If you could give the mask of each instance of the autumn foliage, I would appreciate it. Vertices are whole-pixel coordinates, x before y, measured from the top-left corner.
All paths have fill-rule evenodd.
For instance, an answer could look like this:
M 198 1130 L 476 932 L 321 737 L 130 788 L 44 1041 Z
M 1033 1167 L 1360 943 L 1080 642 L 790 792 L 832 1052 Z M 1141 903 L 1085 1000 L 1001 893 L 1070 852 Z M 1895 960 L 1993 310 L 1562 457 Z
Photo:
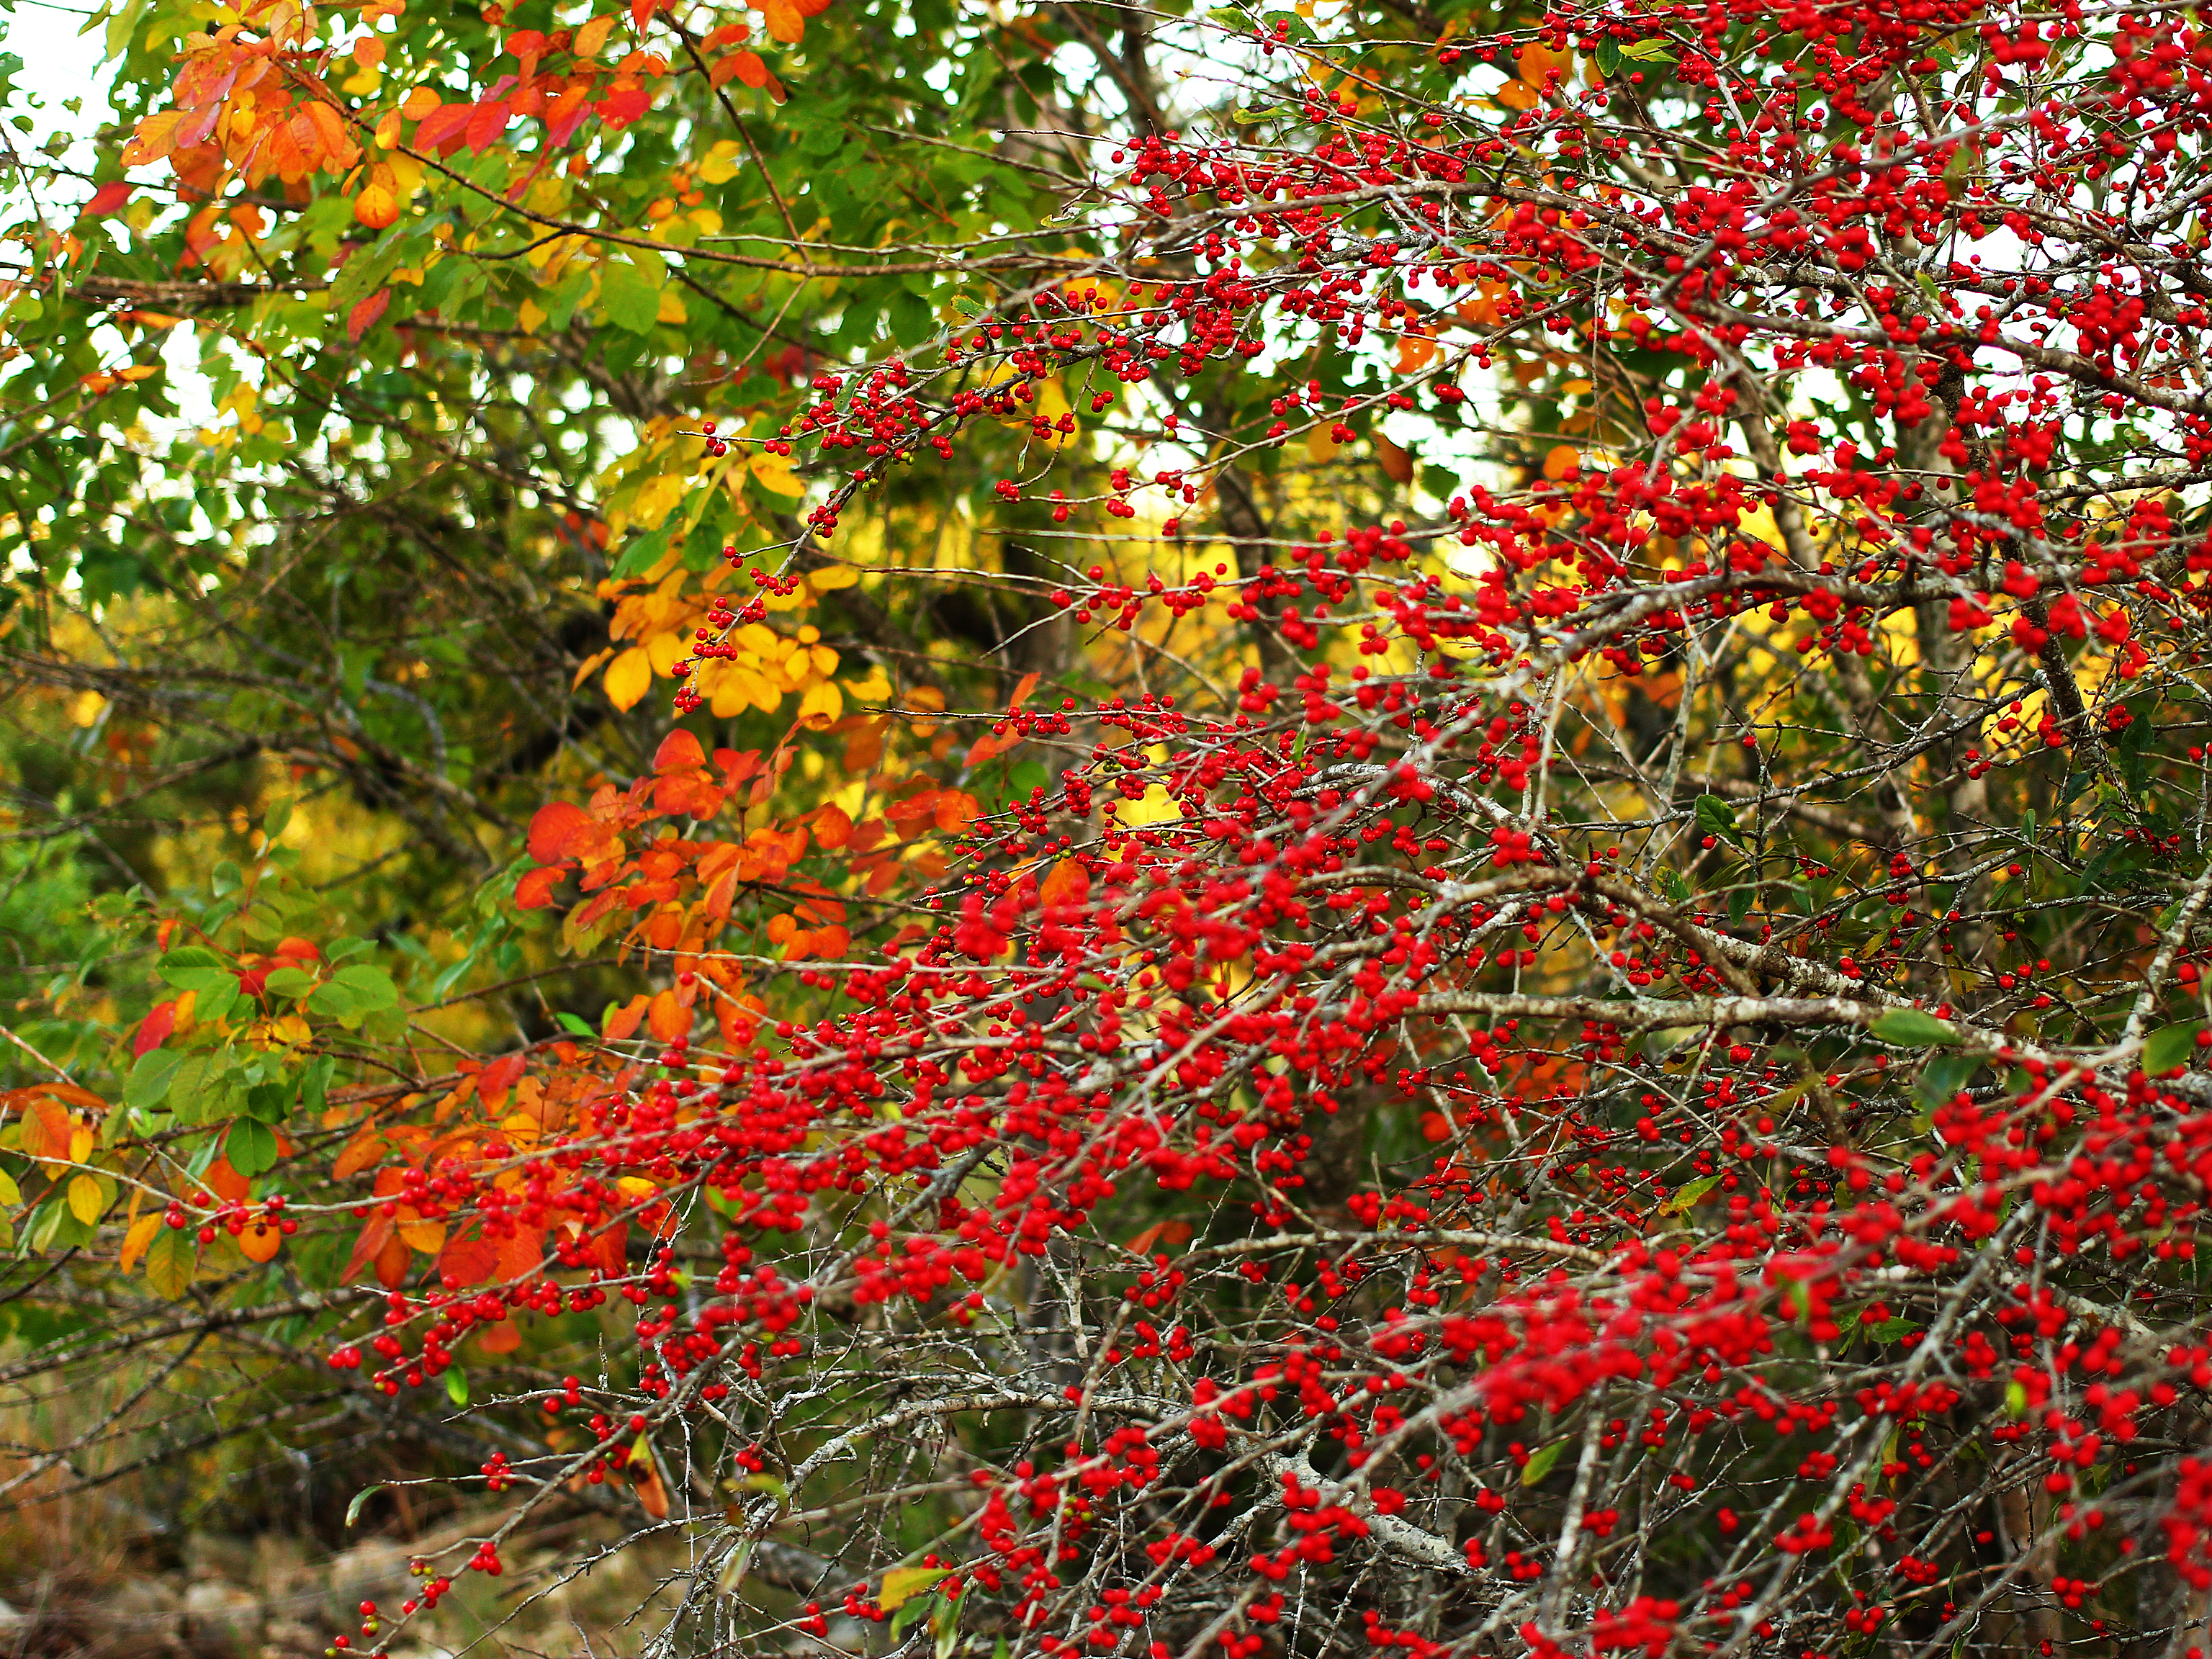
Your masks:
M 2204 654 L 2212 644 L 2212 412 L 2202 197 L 2212 38 L 2181 11 L 1793 2 L 1248 9 L 487 6 L 466 15 L 255 3 L 208 20 L 138 0 L 108 39 L 143 106 L 104 149 L 82 214 L 27 229 L 9 316 L 27 363 L 5 392 L 107 469 L 10 519 L 21 623 L 9 660 L 60 724 L 122 733 L 99 815 L 185 782 L 218 740 L 270 767 L 205 874 L 94 901 L 146 956 L 78 972 L 106 1000 L 21 1035 L 0 1157 L 19 1264 L 0 1296 L 77 1322 L 19 1325 L 10 1383 L 259 1329 L 258 1396 L 372 1417 L 459 1519 L 332 1650 L 409 1650 L 482 1578 L 506 1619 L 608 1550 L 642 1553 L 663 1584 L 628 1640 L 656 1652 L 1209 1656 L 2203 1654 L 2212 1583 L 2212 1332 L 2197 1252 L 2212 1161 Z M 348 799 L 388 825 L 392 884 L 334 900 L 304 864 Z M 191 322 L 221 421 L 148 463 L 171 331 Z M 132 1405 L 71 1452 L 75 1474 L 166 1450 Z M 201 701 L 169 701 L 106 629 L 155 629 Z M 333 538 L 354 582 L 413 559 L 365 608 L 318 563 Z

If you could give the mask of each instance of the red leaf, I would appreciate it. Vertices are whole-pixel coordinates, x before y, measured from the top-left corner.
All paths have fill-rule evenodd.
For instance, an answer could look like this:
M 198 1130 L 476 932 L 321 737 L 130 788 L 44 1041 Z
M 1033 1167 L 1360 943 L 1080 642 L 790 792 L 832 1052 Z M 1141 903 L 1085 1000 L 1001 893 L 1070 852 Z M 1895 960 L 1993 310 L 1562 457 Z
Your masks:
M 477 1096 L 488 1112 L 496 1112 L 504 1104 L 507 1091 L 523 1071 L 526 1055 L 518 1053 L 505 1056 L 486 1066 L 477 1079 Z
M 544 908 L 551 902 L 553 890 L 568 874 L 569 866 L 563 863 L 546 866 L 525 873 L 518 882 L 515 895 L 518 908 L 527 910 Z
M 583 1243 L 580 1255 L 585 1265 L 599 1267 L 609 1278 L 617 1277 L 627 1272 L 626 1243 L 629 1223 L 618 1221 Z
M 604 123 L 610 127 L 618 129 L 635 121 L 647 111 L 652 101 L 651 91 L 642 85 L 635 84 L 625 86 L 619 83 L 611 88 L 596 106 Z
M 495 1247 L 480 1239 L 451 1240 L 441 1252 L 438 1262 L 439 1272 L 450 1286 L 473 1286 L 491 1278 L 499 1257 Z
M 679 728 L 670 732 L 658 749 L 653 762 L 654 771 L 659 773 L 696 769 L 704 765 L 705 755 L 698 738 L 688 731 Z
M 388 307 L 391 297 L 390 291 L 386 289 L 352 307 L 348 320 L 349 339 L 357 343 L 367 331 L 376 324 Z
M 573 82 L 555 98 L 545 112 L 549 142 L 556 148 L 566 147 L 589 112 L 587 99 L 591 82 L 587 76 L 576 82 Z
M 554 801 L 540 808 L 532 819 L 526 842 L 531 856 L 543 865 L 551 865 L 568 857 L 577 836 L 590 828 L 591 820 L 585 810 L 566 801 Z
M 392 1221 L 380 1213 L 373 1217 L 363 1227 L 340 1279 L 341 1284 L 349 1283 L 372 1261 L 380 1255 L 392 1235 Z
M 176 1003 L 172 1000 L 157 1005 L 142 1024 L 134 1045 L 134 1058 L 143 1055 L 162 1043 L 173 1030 L 176 1018 Z
M 423 118 L 417 126 L 413 146 L 419 150 L 434 149 L 449 142 L 457 142 L 465 132 L 476 112 L 476 106 L 457 103 L 443 105 Z
M 475 105 L 467 125 L 464 140 L 465 147 L 473 152 L 479 152 L 497 141 L 508 123 L 510 112 L 508 104 L 503 100 Z
M 121 210 L 131 198 L 133 187 L 128 180 L 117 180 L 101 186 L 80 210 L 80 218 L 97 218 L 111 215 Z

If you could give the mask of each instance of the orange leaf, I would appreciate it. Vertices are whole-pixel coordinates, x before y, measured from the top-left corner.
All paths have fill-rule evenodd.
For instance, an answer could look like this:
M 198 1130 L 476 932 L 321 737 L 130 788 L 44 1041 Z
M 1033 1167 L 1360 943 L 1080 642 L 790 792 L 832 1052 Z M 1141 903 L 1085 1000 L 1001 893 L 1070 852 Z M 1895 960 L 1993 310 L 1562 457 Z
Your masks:
M 502 1355 L 514 1352 L 520 1346 L 521 1339 L 519 1328 L 512 1318 L 499 1320 L 483 1330 L 477 1340 L 479 1351 L 488 1355 Z
M 531 856 L 541 864 L 551 864 L 569 855 L 569 849 L 578 836 L 590 830 L 592 820 L 583 810 L 569 802 L 556 801 L 541 807 L 531 820 L 526 842 Z
M 381 1129 L 372 1127 L 363 1130 L 351 1139 L 341 1152 L 334 1164 L 332 1172 L 335 1178 L 344 1179 L 380 1162 L 387 1146 Z
M 383 316 L 390 303 L 390 289 L 383 289 L 355 305 L 349 313 L 347 326 L 349 339 L 356 342 Z
M 853 823 L 848 814 L 835 805 L 823 807 L 815 816 L 811 826 L 815 842 L 826 850 L 836 850 L 843 848 L 852 837 Z
M 628 1005 L 607 1015 L 603 1024 L 603 1034 L 608 1041 L 621 1041 L 633 1036 L 643 1018 L 649 1002 L 648 997 L 642 993 L 634 996 Z
M 544 1240 L 543 1229 L 519 1226 L 497 1243 L 495 1271 L 501 1281 L 513 1282 L 526 1279 L 537 1272 L 541 1264 Z
M 248 1180 L 234 1170 L 226 1158 L 218 1158 L 201 1177 L 202 1182 L 210 1191 L 231 1202 L 243 1203 L 249 1195 L 251 1188 Z
M 526 872 L 518 881 L 515 896 L 518 907 L 526 910 L 544 908 L 551 902 L 553 892 L 568 872 L 566 865 L 548 866 Z
M 1040 887 L 1040 901 L 1047 907 L 1082 904 L 1089 896 L 1090 878 L 1079 861 L 1073 858 L 1063 858 L 1049 872 Z
M 480 1239 L 454 1240 L 448 1242 L 439 1255 L 438 1270 L 449 1288 L 473 1286 L 489 1279 L 497 1262 L 497 1252 L 492 1245 Z
M 934 802 L 933 818 L 938 830 L 949 833 L 956 832 L 964 824 L 981 814 L 981 805 L 975 797 L 959 790 L 945 790 L 939 793 Z
M 698 738 L 689 731 L 678 728 L 670 732 L 659 746 L 653 760 L 653 769 L 658 773 L 697 769 L 705 766 L 705 755 Z
M 267 1262 L 277 1254 L 282 1245 L 283 1235 L 279 1225 L 265 1218 L 258 1218 L 246 1226 L 239 1237 L 240 1247 L 248 1259 L 258 1263 Z
M 1012 698 L 1010 707 L 1018 708 L 1032 693 L 1041 680 L 1041 674 L 1036 672 L 1030 672 L 1018 683 Z
M 142 1217 L 130 1227 L 123 1244 L 118 1264 L 122 1272 L 128 1274 L 143 1255 L 161 1227 L 166 1224 L 165 1218 L 159 1212 Z
M 399 1241 L 410 1250 L 434 1257 L 441 1254 L 447 1243 L 447 1227 L 442 1221 L 429 1221 L 421 1218 L 420 1212 L 411 1206 L 402 1204 L 399 1208 L 397 1229 Z
M 79 211 L 79 218 L 94 218 L 106 216 L 118 211 L 128 203 L 133 188 L 130 181 L 118 179 L 100 186 Z
M 375 1273 L 380 1282 L 388 1290 L 397 1290 L 405 1283 L 410 1264 L 411 1252 L 404 1241 L 395 1235 L 386 1241 L 375 1259 Z
M 130 143 L 126 147 L 122 158 L 125 167 L 142 167 L 161 160 L 171 154 L 175 145 L 178 131 L 185 118 L 185 111 L 171 108 L 151 114 L 140 120 Z
M 605 671 L 603 682 L 608 698 L 618 710 L 626 711 L 641 701 L 650 688 L 653 675 L 650 656 L 643 647 L 633 647 L 617 657 Z
M 647 1015 L 647 1029 L 656 1040 L 667 1042 L 689 1033 L 693 1021 L 692 1009 L 680 1004 L 673 991 L 663 991 L 653 999 Z
M 392 1226 L 390 1218 L 380 1213 L 372 1217 L 364 1225 L 340 1279 L 340 1283 L 349 1283 L 371 1261 L 379 1261 L 382 1253 L 392 1239 Z
M 761 9 L 769 33 L 773 38 L 786 44 L 797 44 L 802 40 L 805 33 L 805 18 L 792 0 L 761 0 Z
M 1413 476 L 1413 462 L 1410 453 L 1382 434 L 1376 433 L 1373 441 L 1377 457 L 1387 477 L 1401 485 L 1410 484 Z
M 640 1501 L 650 1516 L 656 1520 L 666 1519 L 671 1509 L 669 1496 L 646 1441 L 641 1437 L 627 1462 L 626 1473 Z

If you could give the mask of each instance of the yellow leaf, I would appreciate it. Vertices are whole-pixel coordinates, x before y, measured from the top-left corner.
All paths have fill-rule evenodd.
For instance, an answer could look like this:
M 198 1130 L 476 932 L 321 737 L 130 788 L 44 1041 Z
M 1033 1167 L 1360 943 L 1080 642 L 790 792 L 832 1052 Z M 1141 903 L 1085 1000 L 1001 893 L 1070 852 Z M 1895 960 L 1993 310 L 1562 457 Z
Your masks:
M 533 301 L 526 297 L 518 307 L 518 319 L 526 335 L 534 335 L 549 314 Z
M 817 592 L 828 592 L 851 586 L 859 580 L 857 570 L 848 566 L 836 565 L 824 565 L 809 572 L 806 579 L 809 585 Z
M 708 185 L 726 183 L 736 176 L 738 170 L 738 141 L 725 139 L 715 143 L 698 168 L 698 177 Z
M 1334 458 L 1339 447 L 1328 426 L 1316 425 L 1309 430 L 1307 443 L 1309 459 L 1317 464 L 1327 462 Z
M 444 1222 L 403 1221 L 398 1224 L 397 1231 L 400 1238 L 412 1251 L 435 1257 L 444 1249 L 447 1231 Z
M 167 1224 L 162 1214 L 155 1213 L 143 1217 L 131 1225 L 125 1237 L 119 1260 L 120 1269 L 127 1275 L 144 1253 L 159 1230 Z
M 690 634 L 671 631 L 653 635 L 643 642 L 653 672 L 660 678 L 671 678 L 673 666 L 685 656 L 692 642 Z
M 648 481 L 641 488 L 632 505 L 631 518 L 633 523 L 648 530 L 657 529 L 682 499 L 687 489 L 687 480 L 680 475 L 663 474 Z
M 70 713 L 72 723 L 80 727 L 89 727 L 96 722 L 106 707 L 108 700 L 96 690 L 87 689 L 79 692 L 70 702 Z
M 618 710 L 626 711 L 641 700 L 650 688 L 653 677 L 651 659 L 643 648 L 632 648 L 617 656 L 606 670 L 604 684 L 608 698 Z
M 868 674 L 862 678 L 847 683 L 844 689 L 848 696 L 858 702 L 869 705 L 878 705 L 888 702 L 893 689 L 888 676 L 880 666 L 873 666 Z
M 1571 55 L 1539 45 L 1533 44 L 1520 52 L 1516 58 L 1516 70 L 1522 80 L 1532 86 L 1540 87 L 1553 74 L 1563 75 L 1571 64 Z
M 149 1288 L 167 1299 L 176 1300 L 183 1295 L 196 1276 L 198 1267 L 197 1246 L 185 1231 L 163 1228 L 158 1231 L 145 1250 L 145 1277 Z
M 661 290 L 656 319 L 659 323 L 684 324 L 688 321 L 688 315 L 681 295 L 672 287 Z
M 575 32 L 571 50 L 578 59 L 589 59 L 596 57 L 605 42 L 616 20 L 611 13 L 592 18 Z
M 95 1133 L 89 1126 L 80 1125 L 72 1131 L 68 1155 L 70 1162 L 81 1164 L 89 1158 L 98 1142 Z
M 572 681 L 572 690 L 580 687 L 585 679 L 596 669 L 613 654 L 612 647 L 599 650 L 587 659 L 579 670 Z
M 0 1206 L 12 1206 L 21 1203 L 21 1191 L 14 1177 L 3 1170 L 0 1170 Z
M 79 1174 L 71 1180 L 66 1196 L 70 1212 L 81 1222 L 88 1226 L 96 1224 L 106 1206 L 105 1197 L 99 1180 L 89 1174 Z
M 762 451 L 752 457 L 748 465 L 753 477 L 770 492 L 795 497 L 804 495 L 804 485 L 795 474 L 789 458 Z
M 887 1612 L 895 1609 L 914 1596 L 929 1590 L 948 1575 L 950 1569 L 913 1567 L 899 1567 L 885 1571 L 882 1588 L 877 1599 L 881 1607 Z
M 1572 445 L 1559 445 L 1553 447 L 1547 453 L 1543 466 L 1543 475 L 1547 480 L 1559 481 L 1579 471 L 1582 453 Z
M 842 717 L 843 708 L 843 696 L 835 683 L 825 679 L 818 681 L 807 688 L 801 700 L 798 717 L 799 722 L 817 730 L 825 729 Z
M 711 236 L 720 234 L 723 228 L 723 220 L 719 212 L 711 208 L 702 206 L 690 210 L 687 216 L 706 234 Z

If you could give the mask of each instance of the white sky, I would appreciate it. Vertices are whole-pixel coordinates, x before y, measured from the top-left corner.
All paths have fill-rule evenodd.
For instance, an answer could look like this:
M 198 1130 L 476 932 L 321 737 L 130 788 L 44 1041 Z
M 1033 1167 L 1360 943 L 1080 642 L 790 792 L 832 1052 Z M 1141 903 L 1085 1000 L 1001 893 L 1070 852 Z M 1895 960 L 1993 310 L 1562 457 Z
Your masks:
M 96 130 L 106 112 L 103 17 L 91 10 L 55 3 L 53 0 L 0 0 L 0 47 L 24 59 L 25 68 L 15 82 L 24 94 L 7 112 L 29 115 L 34 125 L 30 134 L 9 134 L 15 144 L 34 149 L 57 130 L 85 136 Z M 88 146 L 78 144 L 65 159 L 88 170 L 92 158 Z M 72 97 L 82 100 L 81 112 L 72 114 L 63 105 Z M 5 192 L 12 198 L 20 183 L 11 179 Z M 94 26 L 89 33 L 82 33 L 89 21 Z

